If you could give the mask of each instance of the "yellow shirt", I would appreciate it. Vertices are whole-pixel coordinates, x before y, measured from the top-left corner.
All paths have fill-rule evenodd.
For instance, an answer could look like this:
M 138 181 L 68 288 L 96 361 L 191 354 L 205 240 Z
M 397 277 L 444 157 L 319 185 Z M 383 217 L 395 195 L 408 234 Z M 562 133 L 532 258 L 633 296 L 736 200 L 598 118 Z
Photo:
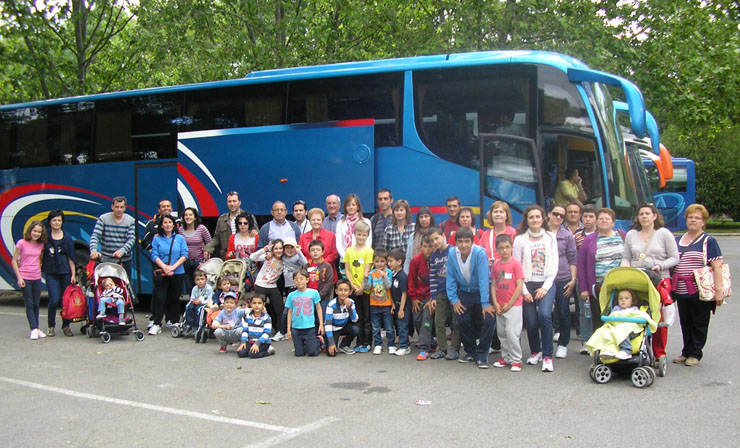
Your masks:
M 580 190 L 579 187 L 567 179 L 565 179 L 559 183 L 554 194 L 554 202 L 556 205 L 567 206 L 571 201 L 568 196 L 578 199 Z
M 352 246 L 346 250 L 344 259 L 349 267 L 349 272 L 346 272 L 347 277 L 353 285 L 362 286 L 365 272 L 365 266 L 371 266 L 368 270 L 372 269 L 372 266 L 374 251 L 370 246 L 366 245 L 364 248 L 358 251 L 356 246 Z

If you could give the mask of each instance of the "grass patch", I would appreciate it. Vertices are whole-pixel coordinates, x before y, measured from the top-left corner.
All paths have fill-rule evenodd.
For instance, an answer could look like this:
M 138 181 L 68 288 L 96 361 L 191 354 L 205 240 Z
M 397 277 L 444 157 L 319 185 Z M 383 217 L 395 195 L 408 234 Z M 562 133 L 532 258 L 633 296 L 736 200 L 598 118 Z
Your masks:
M 713 220 L 711 219 L 707 221 L 707 229 L 710 229 L 714 231 L 720 231 L 724 230 L 729 232 L 734 231 L 740 231 L 740 222 L 729 221 L 723 220 Z

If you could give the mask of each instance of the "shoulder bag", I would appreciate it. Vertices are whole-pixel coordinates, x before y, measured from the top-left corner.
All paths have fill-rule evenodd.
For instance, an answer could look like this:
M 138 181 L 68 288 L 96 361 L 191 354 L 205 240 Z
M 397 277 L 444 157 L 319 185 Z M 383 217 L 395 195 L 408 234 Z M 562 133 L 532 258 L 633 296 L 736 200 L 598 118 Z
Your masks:
M 715 286 L 714 273 L 712 267 L 707 265 L 707 248 L 709 235 L 706 235 L 702 244 L 702 248 L 704 263 L 703 267 L 693 271 L 699 293 L 700 300 L 705 301 L 714 301 L 715 295 Z M 722 268 L 723 298 L 728 298 L 732 293 L 730 268 L 728 264 L 723 263 Z

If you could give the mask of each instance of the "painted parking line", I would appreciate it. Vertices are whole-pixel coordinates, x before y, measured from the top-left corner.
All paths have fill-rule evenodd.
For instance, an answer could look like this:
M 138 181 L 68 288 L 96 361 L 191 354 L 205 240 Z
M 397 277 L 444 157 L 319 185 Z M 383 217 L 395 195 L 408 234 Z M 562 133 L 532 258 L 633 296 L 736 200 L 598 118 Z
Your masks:
M 0 315 L 17 316 L 26 317 L 26 314 L 24 313 L 18 313 L 4 312 L 0 312 Z M 47 317 L 47 315 L 45 314 L 39 314 L 39 317 Z
M 268 447 L 294 438 L 327 425 L 337 419 L 330 417 L 299 427 L 291 427 L 275 425 L 259 422 L 226 417 L 150 404 L 76 391 L 68 389 L 0 376 L 0 381 L 6 383 L 69 396 L 76 398 L 97 401 L 170 414 L 227 424 L 242 426 L 278 432 L 278 437 L 270 438 L 253 446 Z

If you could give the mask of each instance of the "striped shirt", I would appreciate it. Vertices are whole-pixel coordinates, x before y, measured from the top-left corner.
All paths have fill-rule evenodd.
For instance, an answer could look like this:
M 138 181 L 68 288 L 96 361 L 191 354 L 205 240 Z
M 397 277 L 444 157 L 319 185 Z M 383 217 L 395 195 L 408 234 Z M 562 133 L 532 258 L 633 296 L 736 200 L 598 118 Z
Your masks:
M 350 299 L 347 299 L 349 306 L 339 304 L 336 298 L 329 302 L 327 306 L 325 320 L 324 324 L 325 328 L 326 336 L 329 345 L 334 345 L 333 332 L 342 330 L 349 321 L 353 322 L 357 322 L 358 318 L 354 301 Z
M 89 246 L 90 252 L 96 251 L 102 254 L 102 261 L 109 261 L 114 259 L 113 253 L 120 250 L 124 254 L 121 258 L 121 262 L 126 262 L 130 260 L 135 240 L 135 219 L 129 215 L 124 214 L 120 223 L 116 222 L 112 211 L 100 216 L 95 225 L 90 241 Z
M 270 316 L 265 311 L 258 317 L 255 316 L 251 310 L 242 318 L 242 327 L 243 331 L 241 337 L 241 342 L 244 343 L 251 342 L 258 345 L 271 342 L 270 335 L 272 328 L 272 321 Z
M 595 273 L 597 282 L 602 282 L 607 273 L 614 268 L 620 266 L 624 250 L 624 242 L 619 234 L 606 237 L 599 236 L 597 240 L 597 248 L 595 254 Z
M 200 260 L 204 259 L 203 247 L 209 243 L 212 239 L 212 238 L 208 230 L 204 225 L 200 224 L 195 230 L 185 232 L 183 227 L 179 227 L 179 234 L 182 235 L 186 242 L 188 249 L 188 258 L 191 260 Z
M 676 237 L 680 256 L 679 262 L 674 268 L 672 272 L 673 275 L 679 274 L 685 276 L 694 277 L 693 271 L 704 267 L 705 263 L 703 249 L 703 245 L 706 239 L 707 247 L 707 256 L 706 265 L 713 261 L 723 259 L 722 255 L 716 240 L 710 236 L 706 235 L 688 246 L 680 244 L 681 236 Z M 677 280 L 675 283 L 675 292 L 684 295 L 688 295 L 689 293 L 685 280 Z

